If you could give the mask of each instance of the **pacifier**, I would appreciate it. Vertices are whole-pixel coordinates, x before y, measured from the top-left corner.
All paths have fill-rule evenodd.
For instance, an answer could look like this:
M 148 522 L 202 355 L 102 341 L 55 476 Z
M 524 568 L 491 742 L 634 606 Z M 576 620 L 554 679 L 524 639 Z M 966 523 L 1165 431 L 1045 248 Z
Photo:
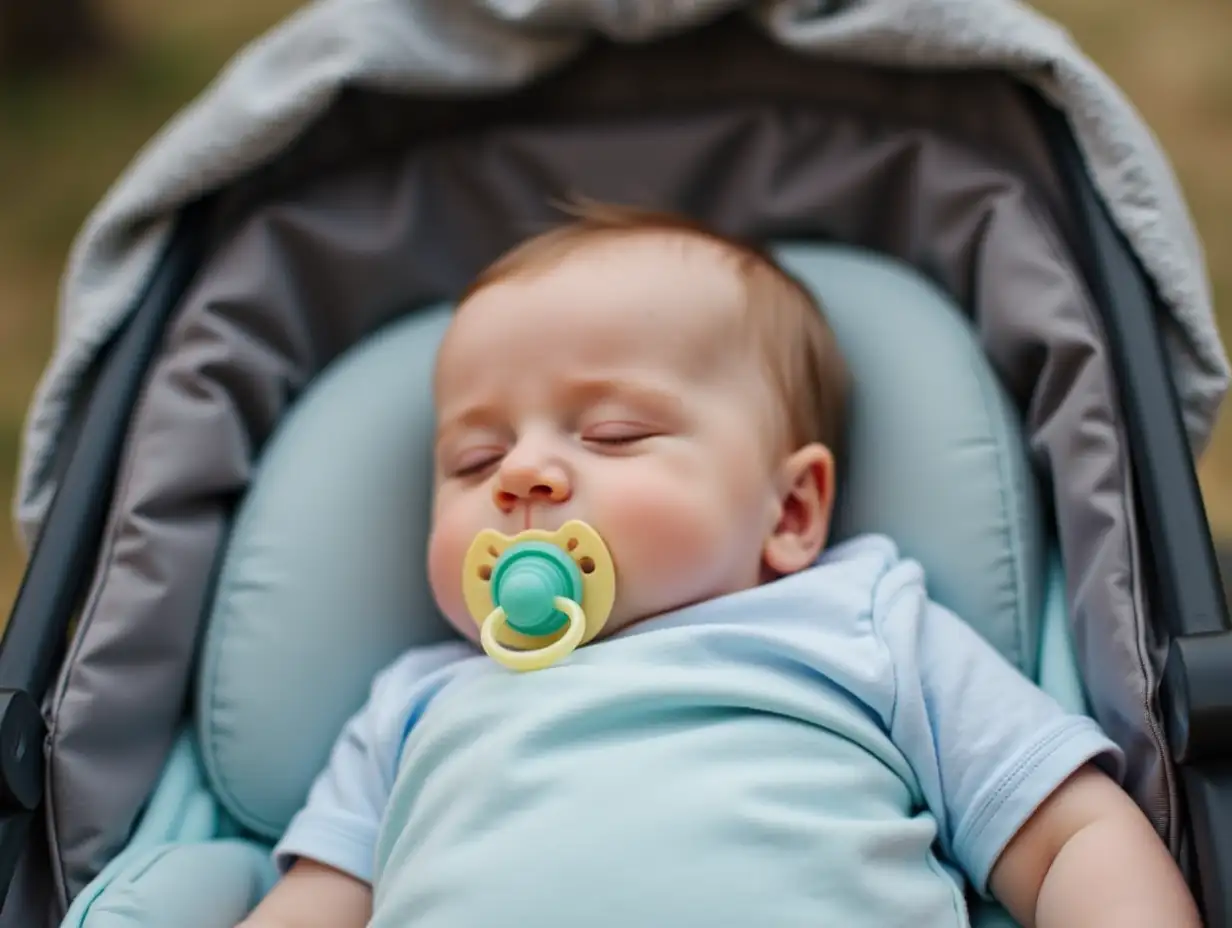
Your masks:
M 553 532 L 531 528 L 511 537 L 490 529 L 479 532 L 464 558 L 462 588 L 467 609 L 479 627 L 482 647 L 491 658 L 514 671 L 533 671 L 551 666 L 597 635 L 611 614 L 615 593 L 615 571 L 609 551 L 596 530 L 575 519 Z

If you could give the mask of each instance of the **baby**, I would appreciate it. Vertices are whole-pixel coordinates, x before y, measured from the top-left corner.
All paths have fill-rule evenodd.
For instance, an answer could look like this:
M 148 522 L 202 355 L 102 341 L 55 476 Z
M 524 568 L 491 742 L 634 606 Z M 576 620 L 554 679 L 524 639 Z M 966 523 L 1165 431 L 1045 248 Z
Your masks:
M 595 207 L 567 226 L 527 242 L 484 271 L 461 302 L 438 356 L 436 484 L 428 576 L 441 611 L 467 640 L 406 653 L 380 674 L 274 853 L 284 875 L 244 926 L 471 928 L 482 926 L 959 926 L 969 924 L 966 890 L 998 900 L 1024 925 L 1190 926 L 1199 921 L 1186 885 L 1151 826 L 1115 782 L 1123 758 L 1090 719 L 1068 715 L 955 616 L 928 600 L 921 571 L 882 537 L 863 537 L 827 548 L 848 375 L 834 337 L 809 293 L 760 252 L 674 218 Z M 617 570 L 617 602 L 600 638 L 549 669 L 515 674 L 481 653 L 460 587 L 462 558 L 480 530 L 556 529 L 572 518 L 590 523 L 608 544 Z

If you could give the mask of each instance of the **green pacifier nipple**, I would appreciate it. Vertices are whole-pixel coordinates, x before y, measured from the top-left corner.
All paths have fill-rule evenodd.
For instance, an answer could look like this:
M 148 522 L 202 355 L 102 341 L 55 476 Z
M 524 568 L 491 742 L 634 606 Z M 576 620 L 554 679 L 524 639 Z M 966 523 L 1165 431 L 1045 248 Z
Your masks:
M 534 637 L 550 635 L 561 629 L 569 618 L 555 607 L 558 596 L 579 603 L 583 596 L 582 576 L 572 558 L 558 547 L 542 542 L 527 541 L 518 543 L 506 550 L 493 567 L 491 586 L 493 602 L 506 613 L 508 627 L 524 635 Z

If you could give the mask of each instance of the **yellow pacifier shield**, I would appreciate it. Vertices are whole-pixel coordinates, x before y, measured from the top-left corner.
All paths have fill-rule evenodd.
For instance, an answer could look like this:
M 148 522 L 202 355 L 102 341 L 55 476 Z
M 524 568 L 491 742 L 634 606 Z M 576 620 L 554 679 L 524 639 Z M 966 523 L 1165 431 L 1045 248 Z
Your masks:
M 511 537 L 491 529 L 481 532 L 472 543 L 463 565 L 463 595 L 469 612 L 481 629 L 481 642 L 489 656 L 513 670 L 536 670 L 549 666 L 597 636 L 612 611 L 615 591 L 615 574 L 611 556 L 597 532 L 582 521 L 570 521 L 556 531 L 528 530 Z

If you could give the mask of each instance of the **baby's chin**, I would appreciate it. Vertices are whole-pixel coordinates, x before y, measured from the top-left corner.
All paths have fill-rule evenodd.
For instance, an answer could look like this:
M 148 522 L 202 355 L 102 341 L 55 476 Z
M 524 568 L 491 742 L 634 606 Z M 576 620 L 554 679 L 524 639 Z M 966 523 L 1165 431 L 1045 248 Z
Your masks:
M 452 627 L 460 636 L 478 645 L 480 640 L 480 627 L 467 613 L 460 616 L 450 610 L 441 609 L 439 602 L 438 608 L 444 616 L 448 625 Z

